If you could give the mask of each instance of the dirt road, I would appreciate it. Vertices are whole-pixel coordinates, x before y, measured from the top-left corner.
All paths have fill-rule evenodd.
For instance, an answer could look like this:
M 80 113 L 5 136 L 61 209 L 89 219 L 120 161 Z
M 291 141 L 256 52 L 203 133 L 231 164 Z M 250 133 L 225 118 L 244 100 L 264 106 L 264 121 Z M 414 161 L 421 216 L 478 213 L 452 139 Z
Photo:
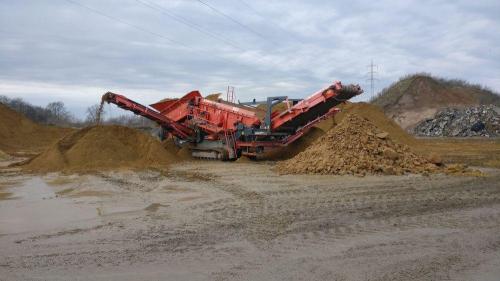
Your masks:
M 500 280 L 500 171 L 488 170 L 489 176 L 476 178 L 437 175 L 423 176 L 278 176 L 271 170 L 273 163 L 226 163 L 209 161 L 180 164 L 167 172 L 119 172 L 80 176 L 63 176 L 52 174 L 44 177 L 24 175 L 12 170 L 0 170 L 0 237 L 0 280 L 6 280 L 496 280 Z

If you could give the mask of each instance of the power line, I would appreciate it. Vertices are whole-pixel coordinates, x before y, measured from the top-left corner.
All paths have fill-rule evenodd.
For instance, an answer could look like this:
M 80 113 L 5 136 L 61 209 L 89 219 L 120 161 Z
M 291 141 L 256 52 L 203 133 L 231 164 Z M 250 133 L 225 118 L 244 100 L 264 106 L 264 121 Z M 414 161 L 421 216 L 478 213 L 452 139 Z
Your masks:
M 189 48 L 189 46 L 183 43 L 165 36 L 136 25 L 130 23 L 122 20 L 118 18 L 108 15 L 98 10 L 85 5 L 80 3 L 80 2 L 72 0 L 65 0 L 70 3 L 84 8 L 94 13 L 109 19 L 110 20 L 118 22 L 138 30 L 149 34 L 166 40 L 174 44 L 176 44 L 184 46 Z
M 154 32 L 142 27 L 109 15 L 101 11 L 85 5 L 77 1 L 73 0 L 66 0 L 67 2 L 81 7 L 89 11 L 99 15 L 108 19 L 114 21 L 121 23 L 128 26 L 150 35 L 158 37 L 168 41 L 174 44 L 181 45 L 187 48 L 192 50 L 192 47 L 185 44 L 179 41 L 170 38 L 161 34 Z M 216 56 L 230 64 L 235 63 L 229 60 L 224 57 L 218 55 Z M 258 61 L 269 63 L 264 60 L 264 56 L 256 59 Z M 272 67 L 276 65 L 271 62 Z
M 196 1 L 209 8 L 216 13 L 221 16 L 229 20 L 259 37 L 265 40 L 270 42 L 274 45 L 278 45 L 273 40 L 269 40 L 266 36 L 256 31 L 250 27 L 244 24 L 232 17 L 223 12 L 211 5 L 201 0 L 196 0 Z
M 376 72 L 378 71 L 374 71 L 375 66 L 376 67 L 378 68 L 378 66 L 373 64 L 373 60 L 372 59 L 370 65 L 366 66 L 370 68 L 370 71 L 367 73 L 371 76 L 366 80 L 369 81 L 370 81 L 371 97 L 372 98 L 374 98 L 375 95 L 374 94 L 375 81 L 379 79 L 374 78 L 374 74 L 378 73 Z
M 112 16 L 110 16 L 96 9 L 89 7 L 78 2 L 73 0 L 65 0 L 68 2 L 77 5 L 86 9 L 92 12 L 107 18 L 113 21 L 116 21 L 144 32 L 154 36 L 156 36 L 169 41 L 170 42 L 181 45 L 188 49 L 189 50 L 193 50 L 193 48 L 179 41 L 170 38 L 149 30 L 133 24 L 127 22 Z M 218 58 L 225 61 L 226 63 L 233 64 L 234 62 L 235 61 L 231 61 L 223 56 L 217 55 Z M 203 52 L 207 52 L 205 51 L 200 51 Z
M 246 50 L 235 44 L 227 39 L 220 36 L 214 33 L 204 30 L 201 26 L 191 22 L 187 19 L 181 16 L 172 13 L 162 6 L 158 4 L 148 1 L 137 0 L 135 1 L 149 8 L 157 11 L 180 23 L 185 25 L 216 40 L 221 41 L 241 51 L 246 51 Z
M 201 26 L 191 22 L 185 18 L 172 13 L 165 8 L 160 5 L 148 0 L 135 0 L 138 2 L 150 8 L 158 11 L 172 18 L 177 21 L 182 23 L 192 28 L 213 38 L 219 40 L 228 44 L 241 51 L 248 52 L 250 51 L 243 48 L 231 42 L 227 39 L 210 32 L 203 30 Z M 255 60 L 264 62 L 269 64 L 270 63 L 263 58 L 264 57 L 260 57 Z M 219 56 L 219 57 L 227 62 L 234 63 L 223 57 Z M 276 65 L 271 62 L 271 66 L 275 67 Z
M 290 38 L 292 38 L 296 41 L 300 43 L 306 43 L 300 39 L 296 36 L 290 32 L 286 30 L 271 20 L 266 16 L 259 12 L 246 2 L 242 0 L 237 0 L 245 6 L 255 14 L 264 19 L 265 19 L 267 24 L 270 24 L 283 31 L 288 34 Z

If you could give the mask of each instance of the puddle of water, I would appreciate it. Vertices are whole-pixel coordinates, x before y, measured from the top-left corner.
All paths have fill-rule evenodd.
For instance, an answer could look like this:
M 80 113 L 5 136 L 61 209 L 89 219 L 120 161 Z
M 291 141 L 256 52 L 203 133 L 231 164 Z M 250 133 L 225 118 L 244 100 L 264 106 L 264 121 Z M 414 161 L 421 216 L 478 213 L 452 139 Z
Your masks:
M 65 226 L 78 221 L 97 218 L 98 214 L 96 208 L 87 204 L 77 204 L 72 199 L 57 197 L 52 188 L 48 185 L 41 178 L 35 177 L 23 183 L 19 186 L 8 188 L 8 192 L 12 193 L 12 198 L 17 198 L 14 200 L 4 200 L 0 201 L 0 234 L 11 234 L 23 232 L 43 230 L 51 229 Z

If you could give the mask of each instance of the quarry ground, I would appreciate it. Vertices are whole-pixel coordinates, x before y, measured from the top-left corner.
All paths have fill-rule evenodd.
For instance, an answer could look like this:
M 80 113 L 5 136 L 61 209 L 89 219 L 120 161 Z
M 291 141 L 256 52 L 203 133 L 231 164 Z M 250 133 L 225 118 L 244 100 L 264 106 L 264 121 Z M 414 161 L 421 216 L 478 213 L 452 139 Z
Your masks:
M 235 163 L 208 161 L 191 161 L 172 166 L 168 172 L 150 171 L 134 172 L 130 171 L 108 172 L 90 175 L 70 175 L 50 174 L 43 176 L 22 174 L 14 168 L 0 169 L 0 280 L 498 280 L 500 273 L 500 169 L 486 169 L 486 177 L 471 177 L 436 175 L 376 176 L 279 176 L 272 171 L 273 162 Z

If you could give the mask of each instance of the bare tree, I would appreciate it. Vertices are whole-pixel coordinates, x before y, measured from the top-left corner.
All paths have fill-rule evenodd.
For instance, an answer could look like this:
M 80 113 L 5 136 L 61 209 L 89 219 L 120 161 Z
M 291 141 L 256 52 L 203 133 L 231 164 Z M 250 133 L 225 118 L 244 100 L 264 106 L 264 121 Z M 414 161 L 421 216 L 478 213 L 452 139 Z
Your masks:
M 99 105 L 101 104 L 95 104 L 87 108 L 86 113 L 86 120 L 85 122 L 89 124 L 95 124 L 97 123 L 99 118 L 103 119 L 104 113 L 105 113 L 103 108 Z
M 50 117 L 48 121 L 50 123 L 56 124 L 59 125 L 66 124 L 70 123 L 72 118 L 70 113 L 69 112 L 65 107 L 64 103 L 60 101 L 56 102 L 52 102 L 48 104 L 46 108 L 50 113 Z

